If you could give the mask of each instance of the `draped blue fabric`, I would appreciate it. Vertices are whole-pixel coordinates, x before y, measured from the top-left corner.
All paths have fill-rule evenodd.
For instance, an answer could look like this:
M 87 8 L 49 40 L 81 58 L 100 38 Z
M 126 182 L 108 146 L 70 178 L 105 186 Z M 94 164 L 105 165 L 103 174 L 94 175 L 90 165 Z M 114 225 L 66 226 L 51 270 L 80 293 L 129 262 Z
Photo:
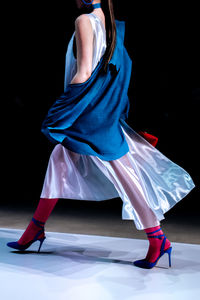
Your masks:
M 77 153 L 97 156 L 104 160 L 114 160 L 121 157 L 129 151 L 129 148 L 120 125 L 120 119 L 127 120 L 129 111 L 129 99 L 127 94 L 131 76 L 132 66 L 132 62 L 128 54 L 124 45 L 125 25 L 125 21 L 116 20 L 116 44 L 114 52 L 109 64 L 106 73 L 103 69 L 104 54 L 88 80 L 82 83 L 72 84 L 69 83 L 65 91 L 55 102 L 49 110 L 47 115 L 42 125 L 42 131 L 49 140 L 55 144 L 60 143 L 68 149 Z

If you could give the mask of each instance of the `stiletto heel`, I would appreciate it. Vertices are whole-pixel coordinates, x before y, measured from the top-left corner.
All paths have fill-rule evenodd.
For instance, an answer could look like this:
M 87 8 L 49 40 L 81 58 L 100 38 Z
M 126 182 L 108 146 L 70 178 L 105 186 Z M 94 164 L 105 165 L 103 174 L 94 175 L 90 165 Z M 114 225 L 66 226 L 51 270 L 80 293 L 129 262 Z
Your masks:
M 39 239 L 40 243 L 38 251 L 39 254 L 40 250 L 40 249 L 46 237 L 45 237 L 41 239 Z
M 171 267 L 171 255 L 172 247 L 168 248 L 166 251 L 165 249 L 165 253 L 168 253 L 169 259 L 169 267 Z
M 164 238 L 161 245 L 160 254 L 154 262 L 149 262 L 149 261 L 145 259 L 134 261 L 133 264 L 138 267 L 149 269 L 153 268 L 157 263 L 160 258 L 166 253 L 168 253 L 169 259 L 169 267 L 171 267 L 171 255 L 172 247 L 167 248 L 169 249 L 164 250 L 165 245 L 166 241 L 166 236 L 164 234 L 160 235 L 149 236 L 151 234 L 161 230 L 159 229 L 153 232 L 147 233 L 148 235 L 148 238 L 156 238 L 163 239 L 160 237 L 164 236 Z
M 42 229 L 38 231 L 35 236 L 34 239 L 31 240 L 27 243 L 23 245 L 21 245 L 17 242 L 11 242 L 7 243 L 7 246 L 15 249 L 23 251 L 32 245 L 34 242 L 39 241 L 40 241 L 40 244 L 38 249 L 38 253 L 39 253 L 42 245 L 46 237 L 45 238 L 44 231 L 44 224 L 46 223 L 37 220 L 34 218 L 32 218 L 33 223 Z M 42 235 L 44 235 L 43 237 L 39 237 Z

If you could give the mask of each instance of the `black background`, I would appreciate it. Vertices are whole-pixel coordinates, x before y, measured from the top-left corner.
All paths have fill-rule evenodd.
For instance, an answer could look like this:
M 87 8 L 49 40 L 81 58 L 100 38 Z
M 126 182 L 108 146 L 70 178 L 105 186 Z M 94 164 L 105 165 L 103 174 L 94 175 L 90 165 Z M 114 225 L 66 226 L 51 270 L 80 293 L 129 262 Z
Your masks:
M 80 13 L 76 7 L 75 1 L 66 1 L 41 4 L 31 2 L 8 4 L 4 9 L 4 24 L 2 37 L 3 55 L 2 54 L 3 78 L 1 106 L 2 122 L 1 132 L 3 153 L 2 158 L 3 181 L 1 203 L 18 203 L 38 201 L 49 157 L 54 146 L 40 133 L 41 124 L 50 106 L 63 91 L 64 83 L 64 67 L 67 45 L 74 30 L 74 20 Z M 198 71 L 198 52 L 195 44 L 198 39 L 195 32 L 195 26 L 188 21 L 188 12 L 181 7 L 176 9 L 167 2 L 163 3 L 153 3 L 139 5 L 134 1 L 130 7 L 130 1 L 114 1 L 115 7 L 115 19 L 126 21 L 125 45 L 133 64 L 132 75 L 129 89 L 130 111 L 127 123 L 135 130 L 144 130 L 157 136 L 159 140 L 157 147 L 161 152 L 188 171 L 197 186 L 199 178 L 198 170 L 199 156 L 198 133 L 199 119 L 199 107 L 200 93 Z M 198 205 L 199 193 L 196 187 L 182 202 L 182 209 L 187 210 Z

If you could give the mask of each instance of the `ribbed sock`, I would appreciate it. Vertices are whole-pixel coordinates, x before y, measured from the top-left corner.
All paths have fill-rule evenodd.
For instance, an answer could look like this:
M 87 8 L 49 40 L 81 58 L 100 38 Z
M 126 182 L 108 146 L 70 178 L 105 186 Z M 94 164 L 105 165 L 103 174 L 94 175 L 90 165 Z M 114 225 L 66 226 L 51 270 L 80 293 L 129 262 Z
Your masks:
M 155 262 L 155 261 L 160 254 L 161 245 L 164 238 L 164 236 L 161 237 L 161 239 L 157 238 L 151 238 L 147 236 L 149 240 L 149 248 L 145 259 L 149 261 L 150 262 Z M 146 233 L 154 232 L 154 231 L 158 230 L 158 231 L 148 236 L 152 236 L 161 235 L 163 234 L 162 228 L 161 230 L 160 224 L 159 226 L 149 228 L 145 229 L 144 229 Z M 169 248 L 171 244 L 169 240 L 167 238 L 166 240 L 164 250 L 168 249 Z
M 33 216 L 36 220 L 40 221 L 45 223 L 50 215 L 58 200 L 58 198 L 50 199 L 40 198 L 40 200 L 37 207 L 35 212 Z M 41 228 L 39 227 L 31 220 L 25 231 L 21 237 L 18 241 L 19 244 L 23 245 L 27 243 L 34 238 L 36 234 Z

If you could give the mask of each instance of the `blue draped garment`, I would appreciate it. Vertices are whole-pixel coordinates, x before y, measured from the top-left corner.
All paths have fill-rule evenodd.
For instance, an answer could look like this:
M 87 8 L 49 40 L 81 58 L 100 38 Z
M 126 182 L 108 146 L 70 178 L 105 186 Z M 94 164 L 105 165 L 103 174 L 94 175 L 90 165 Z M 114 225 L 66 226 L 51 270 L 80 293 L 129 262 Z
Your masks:
M 130 150 L 120 125 L 120 119 L 127 120 L 129 111 L 129 99 L 127 94 L 132 70 L 132 62 L 128 54 L 124 45 L 125 25 L 125 21 L 115 20 L 116 24 L 116 44 L 113 55 L 108 65 L 107 72 L 103 71 L 103 66 L 104 54 L 94 70 L 88 80 L 82 83 L 72 84 L 69 83 L 65 91 L 55 102 L 49 110 L 47 116 L 43 122 L 41 131 L 52 143 L 56 144 L 60 143 L 68 149 L 74 152 L 87 155 L 93 155 L 105 160 L 115 160 L 126 154 Z

